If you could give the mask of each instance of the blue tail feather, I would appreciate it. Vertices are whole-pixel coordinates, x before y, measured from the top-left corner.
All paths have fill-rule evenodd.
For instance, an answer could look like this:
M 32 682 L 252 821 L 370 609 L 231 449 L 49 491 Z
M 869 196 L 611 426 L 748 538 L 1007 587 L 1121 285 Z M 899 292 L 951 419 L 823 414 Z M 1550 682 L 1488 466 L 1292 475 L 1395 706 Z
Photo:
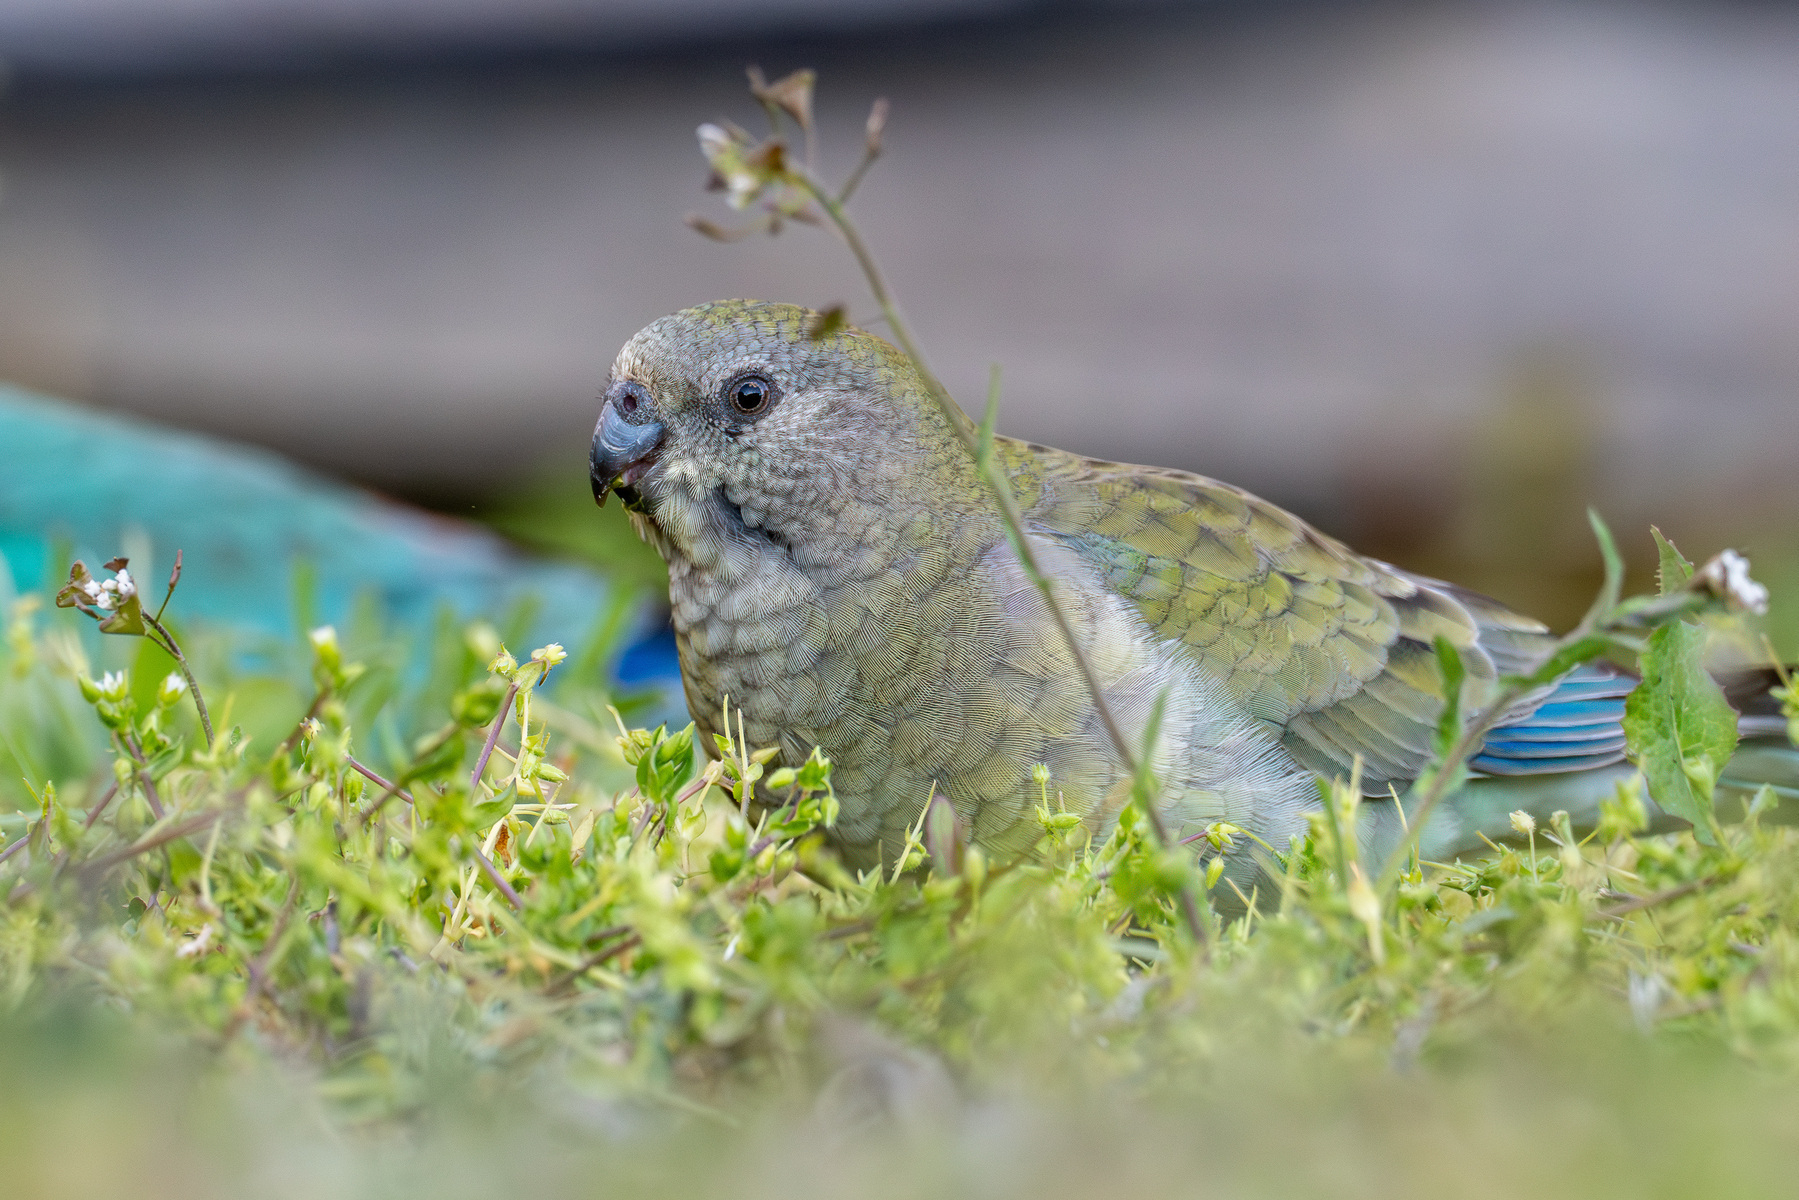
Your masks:
M 1625 700 L 1637 680 L 1604 666 L 1586 665 L 1565 677 L 1538 707 L 1491 732 L 1469 765 L 1482 774 L 1511 776 L 1585 770 L 1621 762 L 1626 755 L 1622 725 Z

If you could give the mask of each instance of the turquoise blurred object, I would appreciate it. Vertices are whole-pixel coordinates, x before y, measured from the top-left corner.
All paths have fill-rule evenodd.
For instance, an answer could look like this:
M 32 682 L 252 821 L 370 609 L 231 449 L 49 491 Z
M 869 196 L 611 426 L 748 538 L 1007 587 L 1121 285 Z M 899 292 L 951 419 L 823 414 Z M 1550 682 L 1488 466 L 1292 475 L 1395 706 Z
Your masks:
M 171 613 L 181 621 L 291 641 L 305 624 L 345 623 L 353 605 L 370 596 L 397 627 L 428 629 L 442 610 L 504 624 L 513 614 L 528 613 L 529 649 L 555 640 L 573 651 L 593 635 L 611 600 L 611 588 L 599 569 L 527 555 L 480 526 L 424 512 L 318 476 L 272 453 L 77 407 L 0 384 L 0 608 L 21 591 L 55 592 L 64 554 L 97 565 L 121 553 L 129 556 L 148 603 L 159 600 L 177 549 L 183 552 L 183 577 Z M 639 608 L 612 681 L 680 696 L 673 640 L 647 603 Z M 310 576 L 309 587 L 296 586 L 298 569 Z

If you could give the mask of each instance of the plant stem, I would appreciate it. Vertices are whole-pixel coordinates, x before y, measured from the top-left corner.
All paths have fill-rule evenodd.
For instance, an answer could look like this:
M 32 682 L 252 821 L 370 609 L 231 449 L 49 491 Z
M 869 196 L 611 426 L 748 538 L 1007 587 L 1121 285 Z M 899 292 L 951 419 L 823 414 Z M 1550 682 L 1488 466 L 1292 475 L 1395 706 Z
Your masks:
M 173 657 L 185 681 L 198 713 L 206 741 L 208 750 L 212 750 L 214 735 L 208 712 L 198 683 L 176 641 L 163 624 L 154 616 L 144 612 L 143 620 L 162 637 L 161 647 Z
M 896 342 L 911 361 L 944 418 L 976 463 L 998 504 L 1004 526 L 1021 566 L 1041 595 L 1068 648 L 1121 765 L 1128 775 L 1137 776 L 1141 768 L 1103 693 L 1102 685 L 1055 593 L 1053 583 L 1040 568 L 1029 545 L 1022 513 L 1001 464 L 994 458 L 980 455 L 980 443 L 966 416 L 928 366 L 895 305 L 880 268 L 839 199 L 830 195 L 808 171 L 798 170 L 794 175 L 826 213 L 856 260 Z M 1182 917 L 1195 943 L 1203 946 L 1208 937 L 1190 886 L 1183 884 L 1180 895 Z M 1152 798 L 1144 797 L 1140 806 L 1161 847 L 1166 848 L 1175 844 Z
M 187 836 L 221 819 L 225 814 L 225 809 L 216 809 L 184 820 L 152 834 L 131 845 L 92 860 L 77 865 L 82 875 L 93 875 L 179 838 Z
M 484 854 L 478 845 L 470 848 L 482 871 L 515 911 L 522 911 L 524 907 L 523 900 L 513 887 L 500 875 L 492 861 Z
M 415 803 L 412 797 L 399 784 L 389 781 L 367 767 L 351 756 L 346 756 L 346 763 L 355 771 L 384 789 L 384 794 L 369 811 L 372 812 L 392 796 L 397 796 L 410 805 Z
M 1598 915 L 1607 919 L 1618 920 L 1631 913 L 1679 898 L 1712 885 L 1717 880 L 1713 875 L 1693 880 L 1650 895 L 1636 897 L 1614 906 L 1598 910 Z
M 1511 705 L 1529 689 L 1513 685 L 1503 689 L 1494 700 L 1467 724 L 1434 771 L 1419 803 L 1406 817 L 1406 832 L 1400 843 L 1389 854 L 1382 868 L 1376 888 L 1376 893 L 1384 896 L 1396 884 L 1402 864 L 1420 841 L 1430 814 L 1448 793 L 1451 781 L 1459 776 L 1464 763 Z
M 318 690 L 307 711 L 296 724 L 294 728 L 274 752 L 271 758 L 278 758 L 291 751 L 301 738 L 308 722 L 317 717 L 330 694 L 329 687 Z
M 491 727 L 482 750 L 475 765 L 471 779 L 471 794 L 478 788 L 519 688 L 515 681 L 509 687 Z
M 512 682 L 492 723 L 490 730 L 471 776 L 471 797 L 477 790 L 519 689 L 519 683 Z M 477 845 L 470 847 L 482 871 L 506 899 L 515 911 L 523 911 L 524 905 L 521 897 L 499 873 L 494 865 Z
M 616 927 L 612 935 L 625 934 L 624 938 L 581 960 L 575 967 L 567 969 L 546 987 L 546 994 L 554 995 L 568 988 L 589 970 L 601 965 L 620 954 L 641 944 L 641 936 L 627 927 Z
M 89 812 L 84 822 L 84 829 L 90 829 L 117 794 L 119 786 L 116 779 L 100 799 Z
M 166 814 L 148 770 L 148 765 L 140 747 L 129 735 L 122 735 L 122 743 L 138 768 L 134 773 L 145 792 L 145 798 L 155 818 L 160 821 Z

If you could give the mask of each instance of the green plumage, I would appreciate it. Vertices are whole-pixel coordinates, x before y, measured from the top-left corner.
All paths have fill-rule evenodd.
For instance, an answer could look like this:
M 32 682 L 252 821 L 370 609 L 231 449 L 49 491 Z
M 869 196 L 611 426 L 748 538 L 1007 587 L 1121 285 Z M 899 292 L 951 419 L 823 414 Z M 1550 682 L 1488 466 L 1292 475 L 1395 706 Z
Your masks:
M 1106 584 L 1130 600 L 1148 626 L 1218 678 L 1251 716 L 1268 724 L 1299 762 L 1324 774 L 1346 774 L 1359 754 L 1371 793 L 1384 794 L 1388 782 L 1412 779 L 1427 759 L 1443 696 L 1433 642 L 1445 636 L 1461 651 L 1472 675 L 1467 702 L 1482 704 L 1498 673 L 1520 670 L 1550 640 L 1546 627 L 1487 599 L 1356 554 L 1290 514 L 1240 489 L 1186 472 L 1086 460 L 1051 448 L 1006 441 L 1003 448 L 1009 474 L 1033 525 L 1059 535 L 1102 572 Z

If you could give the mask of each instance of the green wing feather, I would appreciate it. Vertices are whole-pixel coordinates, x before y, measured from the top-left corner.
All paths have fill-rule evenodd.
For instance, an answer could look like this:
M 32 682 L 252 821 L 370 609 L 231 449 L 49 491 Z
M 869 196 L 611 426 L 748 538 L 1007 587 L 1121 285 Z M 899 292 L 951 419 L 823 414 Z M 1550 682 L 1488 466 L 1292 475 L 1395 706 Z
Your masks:
M 1387 783 L 1410 780 L 1428 760 L 1443 698 L 1434 640 L 1445 636 L 1461 653 L 1470 675 L 1465 704 L 1482 704 L 1499 674 L 1519 671 L 1536 659 L 1549 640 L 1546 627 L 1487 598 L 1363 557 L 1266 501 L 1226 484 L 1189 473 L 1086 459 L 1053 449 L 1000 438 L 998 446 L 1032 527 L 1069 545 L 1136 606 L 1145 621 L 1223 682 L 1251 715 L 1267 723 L 1301 764 L 1327 775 L 1347 774 L 1359 755 L 1367 791 L 1385 793 Z

